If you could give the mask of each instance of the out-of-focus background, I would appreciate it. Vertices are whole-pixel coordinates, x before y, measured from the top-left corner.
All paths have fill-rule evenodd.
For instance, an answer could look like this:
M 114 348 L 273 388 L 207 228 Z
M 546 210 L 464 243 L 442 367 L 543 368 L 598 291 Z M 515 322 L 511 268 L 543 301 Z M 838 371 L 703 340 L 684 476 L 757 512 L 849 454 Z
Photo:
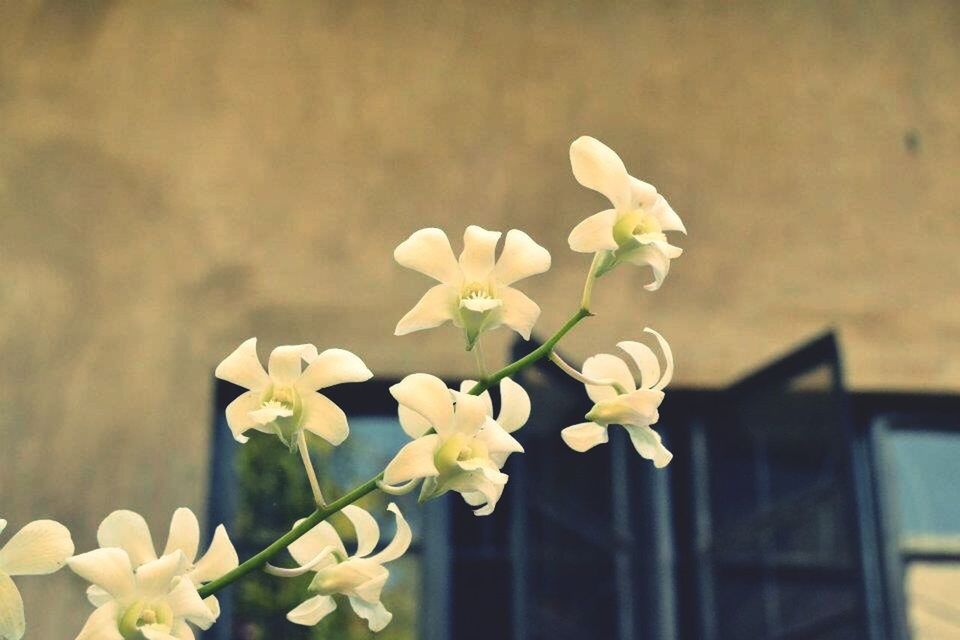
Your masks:
M 960 4 L 949 0 L 801 2 L 267 2 L 259 0 L 188 2 L 34 0 L 0 3 L 0 514 L 15 527 L 37 517 L 54 517 L 70 526 L 79 550 L 92 548 L 97 523 L 115 507 L 137 509 L 161 535 L 174 507 L 187 505 L 204 514 L 209 492 L 215 364 L 248 336 L 259 336 L 264 351 L 278 343 L 310 342 L 354 350 L 384 379 L 421 369 L 454 379 L 471 373 L 472 361 L 452 328 L 393 338 L 393 327 L 428 282 L 392 262 L 392 249 L 418 227 L 439 226 L 457 243 L 465 225 L 524 229 L 553 253 L 553 270 L 522 284 L 543 309 L 538 330 L 549 333 L 570 314 L 589 258 L 567 251 L 566 237 L 576 222 L 606 206 L 601 197 L 578 186 L 570 173 L 567 146 L 579 134 L 595 135 L 617 149 L 632 172 L 664 192 L 691 231 L 662 291 L 643 291 L 649 272 L 621 268 L 598 286 L 595 319 L 571 336 L 564 349 L 577 361 L 653 326 L 667 336 L 677 357 L 677 387 L 722 388 L 828 326 L 839 330 L 848 388 L 856 392 L 960 393 L 960 44 Z M 31 638 L 67 638 L 89 612 L 75 578 L 65 574 L 23 581 Z M 502 329 L 485 349 L 500 362 L 513 338 Z

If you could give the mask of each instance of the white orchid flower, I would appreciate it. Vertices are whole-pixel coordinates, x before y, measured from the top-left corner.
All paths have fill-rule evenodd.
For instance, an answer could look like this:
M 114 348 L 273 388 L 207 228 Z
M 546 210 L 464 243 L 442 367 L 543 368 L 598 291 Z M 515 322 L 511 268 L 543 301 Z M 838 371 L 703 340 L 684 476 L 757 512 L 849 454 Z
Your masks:
M 658 433 L 649 427 L 659 420 L 658 408 L 664 397 L 663 390 L 672 378 L 674 366 L 672 352 L 666 340 L 654 330 L 647 328 L 643 330 L 655 336 L 664 354 L 665 368 L 662 374 L 657 357 L 649 347 L 641 343 L 629 341 L 620 342 L 617 346 L 629 355 L 639 370 L 641 382 L 638 388 L 627 362 L 611 354 L 599 354 L 588 359 L 583 365 L 583 377 L 606 384 L 585 384 L 586 391 L 595 404 L 585 417 L 589 421 L 565 428 L 561 433 L 564 442 L 575 451 L 583 452 L 608 441 L 607 427 L 612 424 L 620 424 L 626 429 L 637 452 L 644 458 L 653 461 L 656 467 L 661 468 L 667 465 L 673 456 L 664 446 Z
M 412 537 L 411 529 L 395 504 L 391 503 L 387 508 L 396 516 L 396 533 L 391 542 L 378 553 L 370 555 L 379 542 L 380 534 L 376 520 L 366 511 L 354 505 L 345 506 L 341 512 L 352 522 L 356 532 L 357 548 L 353 556 L 349 556 L 339 535 L 329 522 L 322 522 L 288 546 L 289 552 L 301 566 L 294 569 L 284 569 L 268 566 L 267 571 L 275 575 L 293 577 L 312 571 L 316 573 L 308 588 L 314 595 L 289 612 L 287 618 L 294 623 L 309 626 L 315 625 L 337 608 L 333 595 L 346 595 L 355 613 L 367 621 L 371 631 L 377 632 L 386 627 L 393 617 L 381 602 L 381 593 L 390 573 L 383 565 L 402 556 L 409 547 Z
M 149 560 L 135 569 L 127 552 L 117 546 L 98 549 L 69 558 L 68 564 L 72 570 L 97 588 L 97 608 L 91 615 L 75 640 L 193 640 L 195 636 L 188 623 L 207 630 L 216 620 L 220 611 L 211 609 L 200 597 L 193 582 L 184 575 L 188 562 L 183 552 L 178 549 L 158 559 Z
M 373 375 L 359 357 L 344 349 L 327 349 L 320 354 L 313 344 L 276 347 L 270 354 L 267 373 L 262 366 L 256 352 L 256 338 L 249 338 L 219 364 L 215 372 L 216 377 L 249 389 L 230 404 L 226 410 L 227 422 L 236 440 L 242 444 L 249 439 L 243 434 L 251 429 L 276 435 L 294 451 L 297 447 L 299 431 L 305 430 L 317 435 L 333 445 L 340 445 L 350 433 L 344 411 L 317 390 L 342 383 L 367 381 Z M 308 365 L 302 370 L 303 361 Z
M 452 391 L 440 379 L 428 374 L 416 373 L 408 376 L 389 390 L 399 404 L 398 415 L 402 428 L 414 440 L 403 447 L 385 469 L 383 481 L 386 491 L 402 491 L 423 480 L 420 496 L 421 502 L 453 490 L 460 493 L 468 504 L 479 508 L 474 511 L 475 515 L 487 515 L 493 512 L 508 479 L 500 470 L 510 453 L 523 451 L 522 446 L 509 434 L 524 425 L 529 414 L 529 397 L 519 385 L 505 378 L 501 384 L 502 408 L 497 420 L 493 420 L 490 399 Z
M 547 271 L 551 263 L 550 253 L 520 230 L 513 229 L 507 233 L 504 246 L 499 259 L 495 259 L 496 248 L 502 233 L 469 225 L 464 234 L 464 247 L 458 261 L 454 256 L 449 240 L 442 230 L 434 228 L 420 229 L 395 249 L 394 257 L 400 265 L 417 271 L 438 281 L 400 321 L 395 330 L 397 336 L 439 326 L 449 321 L 465 332 L 467 350 L 471 350 L 482 332 L 506 325 L 527 339 L 540 314 L 539 306 L 518 290 L 510 286 L 521 279 Z
M 162 556 L 167 557 L 178 551 L 182 553 L 183 561 L 178 567 L 177 577 L 182 576 L 196 587 L 220 577 L 238 566 L 239 562 L 237 553 L 223 525 L 217 526 L 211 543 L 206 553 L 197 560 L 200 538 L 199 520 L 189 508 L 179 508 L 174 513 L 170 523 L 167 541 Z M 97 540 L 102 549 L 119 549 L 126 553 L 132 570 L 137 571 L 143 566 L 159 559 L 148 524 L 141 515 L 129 510 L 118 510 L 107 516 L 100 525 L 97 532 Z M 87 591 L 88 600 L 97 608 L 107 604 L 115 598 L 94 580 L 94 584 Z M 203 601 L 214 620 L 218 617 L 220 609 L 216 596 L 210 596 Z
M 29 523 L 12 536 L 0 550 L 0 640 L 20 640 L 25 634 L 25 622 L 23 602 L 18 589 L 12 580 L 13 576 L 50 574 L 60 569 L 74 552 L 74 545 L 69 531 L 60 523 L 50 520 L 39 520 Z M 0 534 L 5 529 L 7 521 L 0 518 Z
M 655 187 L 629 175 L 622 160 L 613 150 L 594 138 L 583 136 L 571 143 L 570 156 L 573 172 L 579 184 L 604 194 L 614 206 L 584 220 L 573 229 L 568 240 L 571 249 L 578 252 L 592 253 L 601 252 L 602 256 L 596 274 L 600 276 L 624 261 L 640 265 L 648 265 L 653 269 L 654 281 L 644 286 L 651 291 L 659 289 L 667 275 L 671 260 L 680 256 L 683 250 L 668 243 L 665 231 L 678 231 L 686 234 L 686 230 L 680 218 Z

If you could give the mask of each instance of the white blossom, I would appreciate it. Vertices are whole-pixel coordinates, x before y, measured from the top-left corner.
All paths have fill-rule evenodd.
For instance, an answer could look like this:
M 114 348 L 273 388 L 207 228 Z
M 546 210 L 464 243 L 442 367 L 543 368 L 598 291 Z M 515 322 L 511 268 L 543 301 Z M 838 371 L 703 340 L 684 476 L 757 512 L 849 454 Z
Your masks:
M 93 583 L 87 590 L 87 598 L 96 608 L 77 640 L 110 640 L 145 637 L 149 640 L 190 639 L 194 637 L 187 621 L 203 629 L 209 628 L 219 615 L 220 607 L 215 595 L 201 600 L 196 590 L 199 586 L 222 576 L 238 566 L 238 556 L 223 525 L 218 525 L 208 551 L 197 559 L 200 536 L 198 519 L 189 508 L 176 509 L 171 520 L 168 537 L 162 555 L 158 556 L 147 522 L 138 514 L 128 510 L 117 510 L 104 519 L 97 531 L 97 539 L 101 548 L 72 558 L 68 561 L 72 570 Z
M 295 569 L 280 569 L 269 566 L 268 571 L 276 575 L 291 577 L 311 571 L 316 573 L 308 588 L 314 595 L 289 612 L 287 618 L 294 623 L 309 626 L 315 625 L 337 608 L 333 595 L 345 595 L 358 616 L 366 620 L 371 631 L 380 631 L 391 621 L 392 615 L 381 602 L 381 593 L 390 573 L 383 565 L 400 557 L 409 547 L 412 536 L 410 527 L 395 504 L 391 503 L 388 508 L 396 517 L 396 532 L 393 540 L 379 552 L 371 555 L 379 541 L 380 535 L 378 523 L 368 512 L 354 505 L 345 506 L 341 512 L 350 520 L 356 531 L 357 549 L 353 555 L 348 555 L 342 540 L 334 528 L 327 522 L 321 522 L 288 546 L 289 552 L 301 566 Z
M 228 405 L 226 412 L 227 422 L 236 440 L 244 444 L 249 438 L 243 434 L 251 429 L 274 434 L 292 449 L 296 449 L 299 430 L 305 430 L 321 437 L 334 446 L 341 444 L 349 434 L 347 419 L 342 409 L 317 390 L 342 383 L 367 381 L 373 375 L 359 357 L 344 349 L 327 349 L 320 354 L 313 344 L 276 347 L 270 354 L 267 372 L 262 366 L 256 352 L 256 338 L 250 338 L 220 363 L 215 372 L 216 377 L 249 389 Z
M 450 390 L 440 379 L 428 374 L 416 373 L 408 376 L 389 390 L 398 402 L 398 415 L 402 428 L 414 440 L 403 447 L 385 469 L 383 482 L 389 488 L 423 481 L 420 496 L 421 502 L 452 490 L 460 493 L 468 504 L 479 508 L 475 510 L 476 515 L 487 515 L 493 512 L 509 477 L 500 471 L 510 453 L 523 451 L 522 445 L 509 433 L 520 428 L 527 420 L 530 410 L 529 398 L 521 386 L 506 377 L 501 383 L 502 408 L 496 420 L 492 417 L 492 406 L 489 395 L 475 396 Z M 463 387 L 472 386 L 469 381 Z
M 682 255 L 682 250 L 668 242 L 665 232 L 672 231 L 687 233 L 683 223 L 664 197 L 651 185 L 629 175 L 622 160 L 613 150 L 594 138 L 583 136 L 574 141 L 569 149 L 573 173 L 580 184 L 603 194 L 610 200 L 614 207 L 589 217 L 574 228 L 568 239 L 571 250 L 589 253 L 602 252 L 602 258 L 596 274 L 601 275 L 624 261 L 640 265 L 648 265 L 653 269 L 654 281 L 644 287 L 650 291 L 659 289 L 667 275 L 671 260 Z
M 583 365 L 583 376 L 593 380 L 615 382 L 621 390 L 607 384 L 598 385 L 586 384 L 586 391 L 595 404 L 585 417 L 589 421 L 562 429 L 563 442 L 580 453 L 608 441 L 607 427 L 612 424 L 620 424 L 626 429 L 637 452 L 644 458 L 653 461 L 657 468 L 666 466 L 674 456 L 663 445 L 659 434 L 649 427 L 659 420 L 658 408 L 664 397 L 663 388 L 671 381 L 674 365 L 672 353 L 665 339 L 652 329 L 646 327 L 645 331 L 655 336 L 664 354 L 665 368 L 662 374 L 657 357 L 649 347 L 639 342 L 626 341 L 618 343 L 618 347 L 628 354 L 640 372 L 640 383 L 638 387 L 627 363 L 620 358 L 609 354 L 599 354 L 588 359 Z
M 514 229 L 508 232 L 499 258 L 494 257 L 501 233 L 469 225 L 464 234 L 464 247 L 458 261 L 454 256 L 449 240 L 442 230 L 434 228 L 420 229 L 397 247 L 394 253 L 395 260 L 403 266 L 417 271 L 438 281 L 400 321 L 395 330 L 396 336 L 439 326 L 449 321 L 464 331 L 468 350 L 472 348 L 482 332 L 506 325 L 527 339 L 540 314 L 539 306 L 511 285 L 521 279 L 547 271 L 551 263 L 550 253 L 522 231 Z
M 10 538 L 0 550 L 0 640 L 19 640 L 25 633 L 25 623 L 23 603 L 18 589 L 12 580 L 14 576 L 50 574 L 60 569 L 74 552 L 74 545 L 69 531 L 60 523 L 50 520 L 37 520 L 26 525 Z M 0 534 L 5 529 L 7 521 L 0 518 Z

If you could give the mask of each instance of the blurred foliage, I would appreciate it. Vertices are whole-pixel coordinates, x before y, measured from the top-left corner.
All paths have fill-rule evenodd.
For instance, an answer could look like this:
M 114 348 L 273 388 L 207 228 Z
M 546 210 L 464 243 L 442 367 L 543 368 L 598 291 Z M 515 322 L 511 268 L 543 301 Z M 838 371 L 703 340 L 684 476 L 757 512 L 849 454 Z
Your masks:
M 374 637 L 384 640 L 410 640 L 417 637 L 417 600 L 420 596 L 419 563 L 416 556 L 408 556 L 389 564 L 390 578 L 383 592 L 384 604 L 395 617 L 384 631 L 374 635 L 367 627 L 366 622 L 355 615 L 346 597 L 335 596 L 338 608 L 313 628 L 296 625 L 286 620 L 286 613 L 312 595 L 306 589 L 314 574 L 309 573 L 296 579 L 281 579 L 258 571 L 236 584 L 233 629 L 233 636 L 239 640 L 262 640 L 280 638 L 288 640 L 318 640 L 326 638 L 356 640 Z M 289 530 L 293 523 L 313 511 L 311 492 L 298 454 L 292 454 L 274 438 L 256 435 L 242 447 L 238 447 L 235 466 L 239 495 L 233 535 L 241 560 L 249 557 Z M 311 443 L 311 453 L 317 466 L 323 492 L 329 501 L 349 489 L 335 466 L 329 463 L 333 448 L 321 443 Z M 388 496 L 376 492 L 360 504 L 384 524 Z M 331 521 L 340 533 L 349 553 L 355 549 L 354 532 L 348 521 L 340 515 Z M 288 554 L 284 553 L 272 562 L 280 566 L 294 566 Z M 382 531 L 381 545 L 389 541 L 395 528 L 387 524 Z

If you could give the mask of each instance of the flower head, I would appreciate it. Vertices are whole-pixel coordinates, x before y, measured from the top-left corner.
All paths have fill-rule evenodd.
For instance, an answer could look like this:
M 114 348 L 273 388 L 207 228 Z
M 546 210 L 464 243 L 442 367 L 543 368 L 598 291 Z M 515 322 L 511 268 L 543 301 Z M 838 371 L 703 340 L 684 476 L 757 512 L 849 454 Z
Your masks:
M 397 247 L 394 253 L 395 260 L 403 266 L 413 269 L 438 281 L 400 321 L 395 330 L 395 335 L 404 335 L 412 332 L 439 326 L 449 321 L 464 331 L 468 350 L 472 348 L 482 332 L 506 325 L 527 339 L 540 313 L 540 307 L 521 292 L 510 285 L 521 279 L 547 271 L 551 262 L 550 253 L 523 232 L 515 229 L 509 231 L 499 259 L 495 258 L 496 248 L 502 233 L 485 230 L 478 226 L 469 226 L 464 233 L 464 248 L 458 260 L 454 256 L 448 238 L 442 230 L 434 228 L 420 229 Z
M 663 446 L 659 434 L 649 427 L 659 420 L 658 408 L 664 397 L 663 389 L 671 380 L 673 373 L 673 359 L 671 351 L 663 336 L 647 327 L 645 331 L 655 336 L 664 354 L 666 367 L 662 374 L 657 357 L 649 347 L 639 342 L 626 341 L 618 343 L 618 347 L 626 352 L 639 370 L 641 383 L 637 385 L 627 363 L 619 357 L 607 354 L 599 354 L 588 359 L 583 365 L 583 375 L 595 381 L 603 381 L 611 384 L 585 385 L 588 395 L 595 404 L 585 417 L 589 421 L 562 429 L 561 435 L 565 443 L 578 452 L 586 451 L 597 445 L 608 441 L 607 427 L 611 424 L 620 424 L 626 429 L 637 452 L 644 458 L 653 461 L 657 468 L 666 466 L 674 456 Z
M 19 591 L 12 580 L 13 576 L 50 574 L 60 569 L 74 552 L 74 545 L 68 530 L 60 523 L 50 520 L 37 520 L 26 525 L 10 538 L 0 550 L 0 640 L 19 640 L 25 634 L 25 622 L 23 604 Z M 5 529 L 7 521 L 0 518 L 0 534 Z
M 220 607 L 216 597 L 200 598 L 196 587 L 222 576 L 238 566 L 238 556 L 222 524 L 217 527 L 210 548 L 198 560 L 199 524 L 191 509 L 181 508 L 176 510 L 171 520 L 168 537 L 162 556 L 158 557 L 148 525 L 140 515 L 128 510 L 115 511 L 104 519 L 97 531 L 97 538 L 101 548 L 71 558 L 68 563 L 73 571 L 93 584 L 86 590 L 88 599 L 96 608 L 77 640 L 116 640 L 131 638 L 194 638 L 187 621 L 207 630 L 219 616 Z
M 289 546 L 290 553 L 301 566 L 291 570 L 273 568 L 267 569 L 273 574 L 290 577 L 313 571 L 315 575 L 308 588 L 314 595 L 289 612 L 287 619 L 297 624 L 311 626 L 316 624 L 337 607 L 333 595 L 346 595 L 355 613 L 367 621 L 371 631 L 380 631 L 391 621 L 392 615 L 381 602 L 381 593 L 390 573 L 383 565 L 402 556 L 410 545 L 412 535 L 410 527 L 395 504 L 391 503 L 387 508 L 396 516 L 396 532 L 392 541 L 378 553 L 370 555 L 379 542 L 380 534 L 376 520 L 366 511 L 354 505 L 345 506 L 341 512 L 352 522 L 356 532 L 357 548 L 352 556 L 348 555 L 342 540 L 331 524 L 321 522 Z
M 492 513 L 509 477 L 500 471 L 510 453 L 523 451 L 522 447 L 510 433 L 520 428 L 527 420 L 530 410 L 529 398 L 521 386 L 506 377 L 501 383 L 501 409 L 496 421 L 492 416 L 492 404 L 488 395 L 476 396 L 450 390 L 440 379 L 428 374 L 417 373 L 408 376 L 389 390 L 399 404 L 398 414 L 402 427 L 414 440 L 403 447 L 385 469 L 383 481 L 388 486 L 423 481 L 420 497 L 421 502 L 452 490 L 460 493 L 468 504 L 478 507 L 475 515 L 487 515 Z
M 603 257 L 596 274 L 602 275 L 623 261 L 651 266 L 655 280 L 644 287 L 652 291 L 660 288 L 669 271 L 670 261 L 682 255 L 682 249 L 668 243 L 665 231 L 686 231 L 682 221 L 662 195 L 651 185 L 629 175 L 622 160 L 613 150 L 594 138 L 583 136 L 571 143 L 570 156 L 573 172 L 579 184 L 604 194 L 614 206 L 584 220 L 573 229 L 568 240 L 571 250 L 588 253 L 603 252 Z
M 366 381 L 373 375 L 360 358 L 348 351 L 340 349 L 328 349 L 318 354 L 317 348 L 310 344 L 277 347 L 270 354 L 267 372 L 262 366 L 256 353 L 256 338 L 249 338 L 219 364 L 215 373 L 216 377 L 249 389 L 226 407 L 226 419 L 236 441 L 243 443 L 249 439 L 243 434 L 250 429 L 275 434 L 293 450 L 297 445 L 297 433 L 304 429 L 323 438 L 331 444 L 340 445 L 349 434 L 347 418 L 341 409 L 318 390 L 341 383 Z

